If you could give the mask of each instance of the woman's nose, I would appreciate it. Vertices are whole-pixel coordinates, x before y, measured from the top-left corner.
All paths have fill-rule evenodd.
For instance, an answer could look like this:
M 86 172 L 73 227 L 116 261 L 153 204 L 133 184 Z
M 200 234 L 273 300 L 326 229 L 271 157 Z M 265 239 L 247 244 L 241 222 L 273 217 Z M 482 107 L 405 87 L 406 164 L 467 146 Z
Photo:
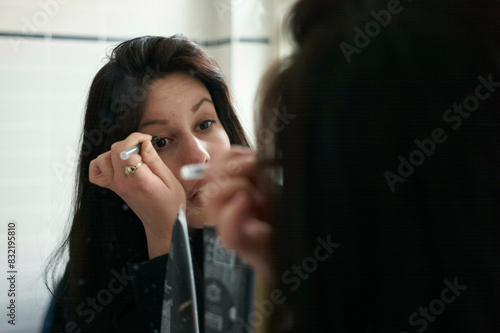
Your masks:
M 189 136 L 191 137 L 185 138 L 183 147 L 182 151 L 183 157 L 183 165 L 192 164 L 206 163 L 210 160 L 210 156 L 207 150 L 206 144 L 204 141 L 200 140 L 194 136 Z

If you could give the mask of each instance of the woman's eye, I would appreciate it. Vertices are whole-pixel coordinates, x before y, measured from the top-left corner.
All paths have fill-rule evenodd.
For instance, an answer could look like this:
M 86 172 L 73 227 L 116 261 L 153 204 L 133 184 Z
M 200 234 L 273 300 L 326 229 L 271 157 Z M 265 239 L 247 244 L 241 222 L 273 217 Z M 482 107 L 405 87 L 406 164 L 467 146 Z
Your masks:
M 166 146 L 170 141 L 170 139 L 166 138 L 159 138 L 154 144 L 153 146 L 157 149 L 160 149 Z
M 210 119 L 208 120 L 206 120 L 202 122 L 199 126 L 199 127 L 201 130 L 205 130 L 209 128 L 209 127 L 217 121 Z

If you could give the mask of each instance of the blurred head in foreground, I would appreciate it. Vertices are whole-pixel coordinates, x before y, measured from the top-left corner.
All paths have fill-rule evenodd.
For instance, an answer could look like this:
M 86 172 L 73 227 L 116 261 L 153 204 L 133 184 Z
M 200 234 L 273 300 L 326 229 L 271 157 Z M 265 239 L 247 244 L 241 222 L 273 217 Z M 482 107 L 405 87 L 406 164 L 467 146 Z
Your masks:
M 333 332 L 497 332 L 500 328 L 497 314 L 500 310 L 500 148 L 500 6 L 491 1 L 348 1 L 305 0 L 298 2 L 290 13 L 288 24 L 295 46 L 295 52 L 268 72 L 261 99 L 260 129 L 275 128 L 273 141 L 268 136 L 258 135 L 262 160 L 277 159 L 282 166 L 283 186 L 271 204 L 275 243 L 276 288 L 284 293 L 284 307 L 292 313 L 292 332 L 306 332 L 315 327 L 326 327 Z M 277 315 L 272 321 L 277 332 L 284 326 Z

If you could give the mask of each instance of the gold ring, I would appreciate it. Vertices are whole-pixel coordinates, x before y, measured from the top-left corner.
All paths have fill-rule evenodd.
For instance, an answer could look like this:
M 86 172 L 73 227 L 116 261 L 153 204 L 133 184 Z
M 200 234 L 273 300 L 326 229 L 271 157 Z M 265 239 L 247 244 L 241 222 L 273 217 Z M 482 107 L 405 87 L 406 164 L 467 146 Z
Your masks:
M 124 167 L 124 171 L 126 175 L 130 175 L 134 173 L 142 164 L 142 162 L 138 163 L 137 165 L 133 166 L 128 166 Z

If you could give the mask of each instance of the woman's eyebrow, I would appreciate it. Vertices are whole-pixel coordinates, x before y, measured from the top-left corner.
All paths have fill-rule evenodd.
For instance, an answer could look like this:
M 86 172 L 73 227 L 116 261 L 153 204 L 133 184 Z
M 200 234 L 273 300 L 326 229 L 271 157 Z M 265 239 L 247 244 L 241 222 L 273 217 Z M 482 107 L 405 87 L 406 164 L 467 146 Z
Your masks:
M 154 125 L 166 125 L 168 124 L 168 120 L 160 119 L 156 119 L 152 120 L 146 121 L 140 124 L 139 129 L 141 129 L 147 126 Z M 212 104 L 213 106 L 213 102 L 209 99 L 210 98 L 204 97 L 198 103 L 193 106 L 192 111 L 195 112 L 199 109 L 204 102 L 208 102 Z
M 153 120 L 147 121 L 145 122 L 140 124 L 139 129 L 141 129 L 147 126 L 154 125 L 164 125 L 168 124 L 168 120 L 158 119 L 157 120 Z
M 213 103 L 209 98 L 205 97 L 206 98 L 202 98 L 197 104 L 193 106 L 192 111 L 195 112 L 199 109 L 204 102 L 208 102 L 212 104 L 213 106 Z

